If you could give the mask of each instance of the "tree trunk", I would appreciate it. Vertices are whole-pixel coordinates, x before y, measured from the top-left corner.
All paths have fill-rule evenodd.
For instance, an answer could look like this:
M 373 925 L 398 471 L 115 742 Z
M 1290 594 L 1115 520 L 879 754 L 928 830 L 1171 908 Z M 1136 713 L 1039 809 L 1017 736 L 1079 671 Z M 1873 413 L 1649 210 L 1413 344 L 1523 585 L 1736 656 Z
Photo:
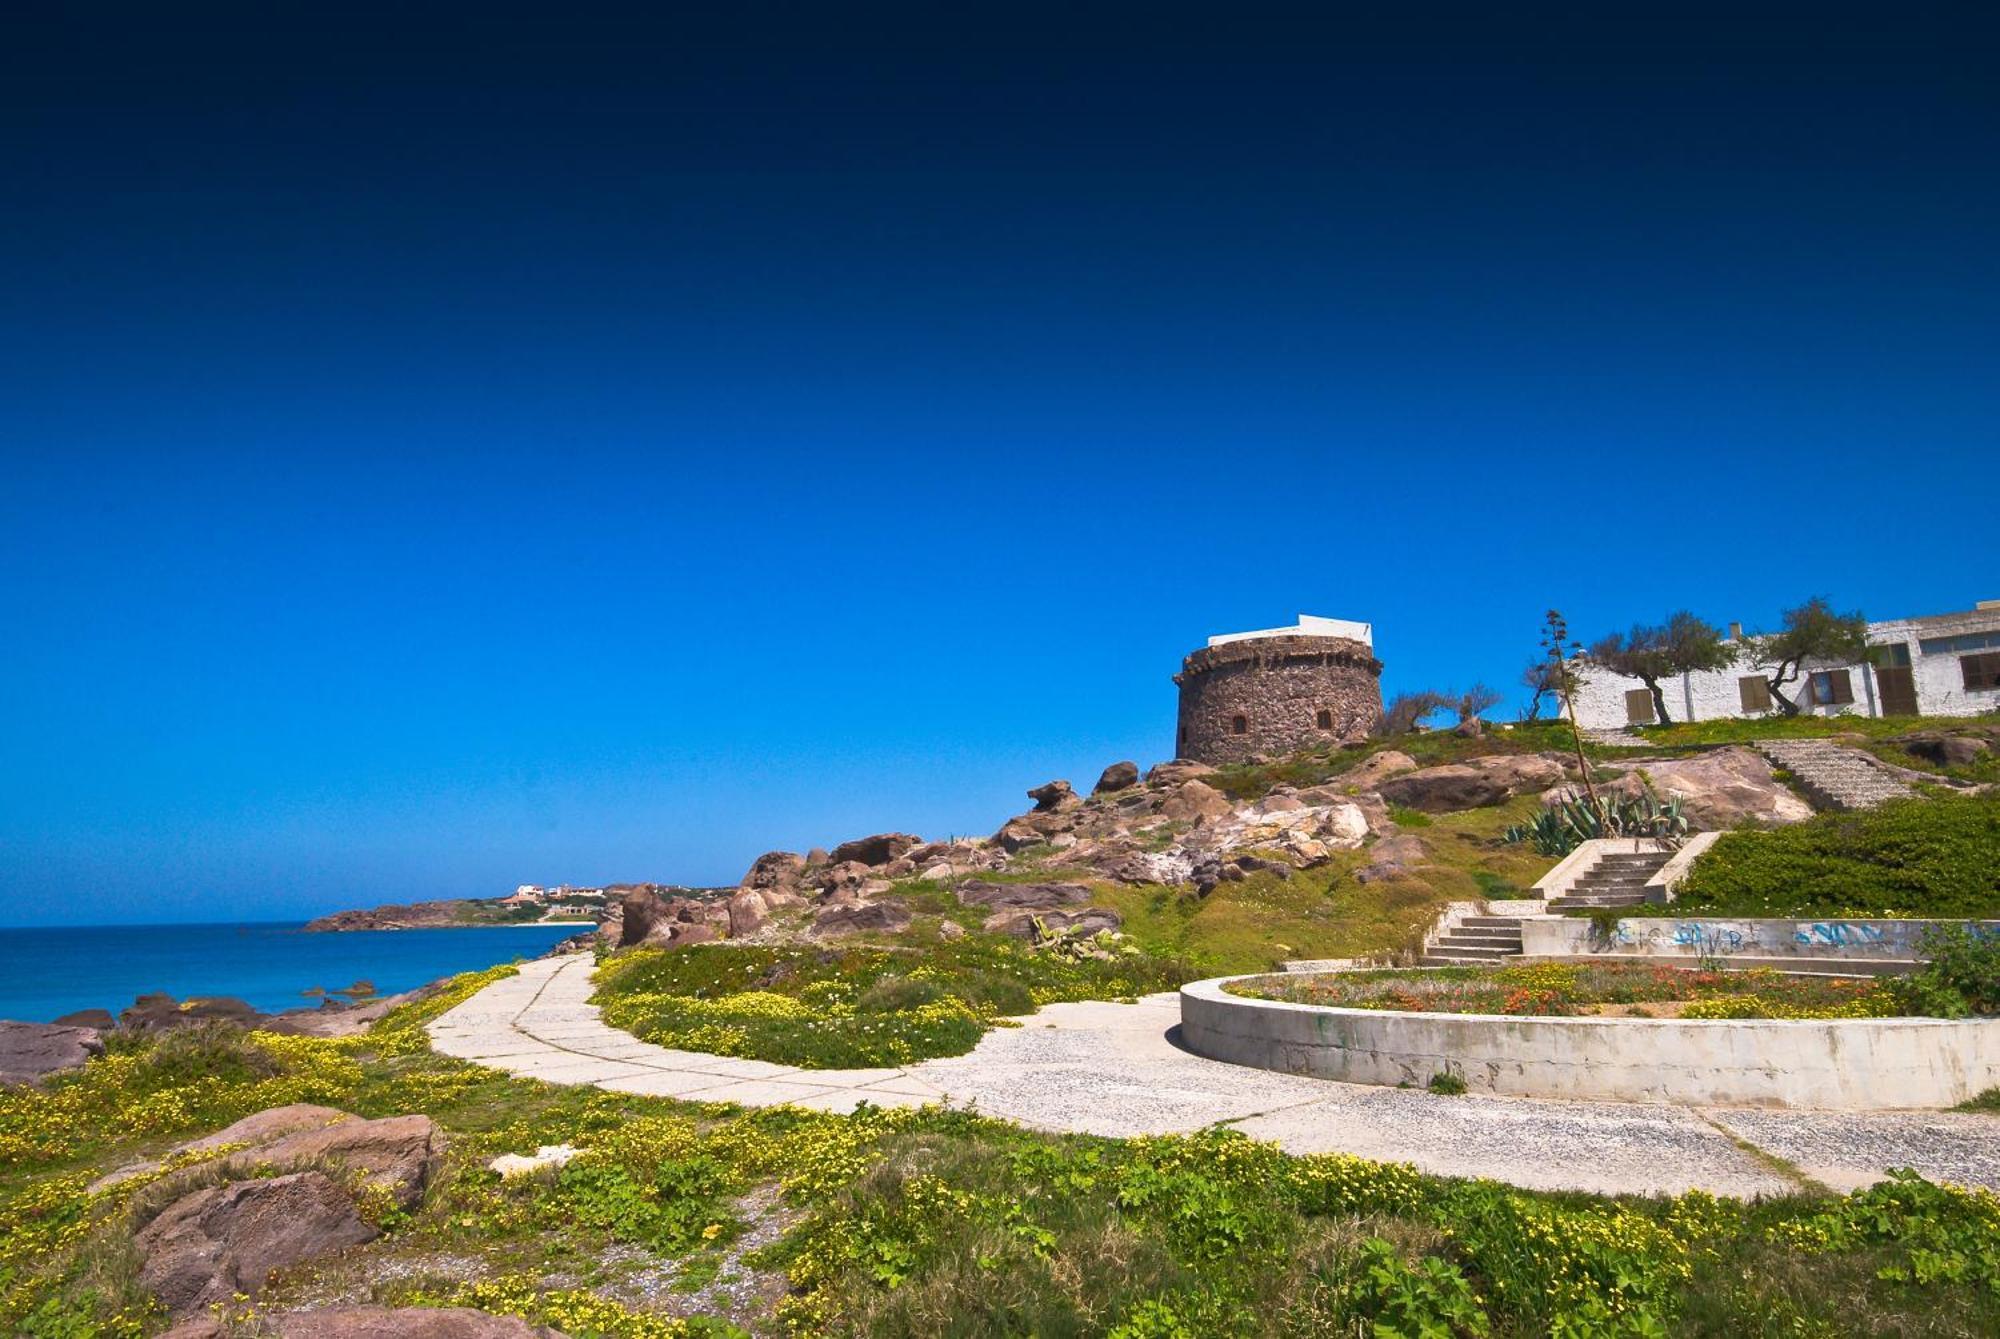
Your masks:
M 1773 698 L 1779 704 L 1782 716 L 1793 717 L 1799 715 L 1799 708 L 1796 702 L 1786 696 L 1782 689 L 1782 685 L 1792 681 L 1794 676 L 1785 676 L 1782 672 L 1767 679 L 1767 685 Z
M 1652 678 L 1643 678 L 1642 681 L 1649 690 L 1653 699 L 1659 724 L 1663 725 L 1672 724 L 1671 718 L 1667 710 L 1664 694 L 1658 681 Z

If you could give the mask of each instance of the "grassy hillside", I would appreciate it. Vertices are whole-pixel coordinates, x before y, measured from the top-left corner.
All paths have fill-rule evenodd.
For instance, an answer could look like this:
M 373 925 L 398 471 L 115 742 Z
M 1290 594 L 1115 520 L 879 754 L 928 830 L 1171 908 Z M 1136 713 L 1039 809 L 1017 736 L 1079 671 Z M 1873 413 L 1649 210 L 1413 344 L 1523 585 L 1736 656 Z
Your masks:
M 1857 813 L 1822 814 L 1806 822 L 1768 832 L 1727 834 L 1696 861 L 1676 893 L 1679 910 L 1717 915 L 1796 917 L 2000 917 L 2000 796 L 1988 794 L 1902 800 Z
M 851 1117 L 784 1109 L 746 1111 L 517 1080 L 424 1051 L 420 1023 L 496 974 L 489 972 L 350 1041 L 271 1037 L 219 1028 L 134 1041 L 48 1089 L 0 1094 L 0 1333 L 47 1337 L 157 1335 L 165 1317 L 137 1285 L 130 1236 L 144 1208 L 146 1176 L 94 1195 L 86 1188 L 98 1174 L 277 1102 L 309 1099 L 371 1116 L 427 1112 L 449 1135 L 445 1164 L 414 1211 L 384 1215 L 378 1240 L 276 1276 L 262 1307 L 353 1301 L 474 1305 L 599 1339 L 731 1339 L 754 1335 L 1110 1339 L 1375 1335 L 1576 1336 L 1972 1335 L 2000 1332 L 2000 1200 L 1907 1177 L 1847 1197 L 1809 1191 L 1743 1205 L 1698 1194 L 1651 1200 L 1539 1194 L 1335 1154 L 1295 1158 L 1226 1130 L 1134 1141 L 1040 1134 L 960 1111 L 866 1111 Z M 563 1169 L 503 1181 L 485 1166 L 495 1155 L 559 1142 L 587 1150 Z M 238 1302 L 231 1332 L 249 1332 L 257 1307 Z

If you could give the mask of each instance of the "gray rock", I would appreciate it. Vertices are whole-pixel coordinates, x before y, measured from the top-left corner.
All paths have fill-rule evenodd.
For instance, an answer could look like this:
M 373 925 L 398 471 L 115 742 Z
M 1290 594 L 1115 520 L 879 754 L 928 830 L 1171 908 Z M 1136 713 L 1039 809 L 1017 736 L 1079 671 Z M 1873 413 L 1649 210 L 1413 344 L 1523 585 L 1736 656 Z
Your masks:
M 1044 910 L 1089 902 L 1091 891 L 1086 885 L 1073 883 L 1003 883 L 967 882 L 954 889 L 955 894 L 962 903 L 993 909 L 1027 909 Z
M 1429 812 L 1447 812 L 1497 805 L 1517 795 L 1540 791 L 1563 782 L 1564 773 L 1560 762 L 1540 754 L 1488 756 L 1461 763 L 1424 768 L 1382 781 L 1377 789 L 1387 802 Z
M 377 1306 L 346 1306 L 263 1317 L 260 1332 L 278 1339 L 565 1339 L 557 1330 L 532 1325 L 516 1317 L 494 1315 L 467 1308 L 393 1308 Z M 227 1332 L 214 1317 L 196 1317 L 167 1332 L 161 1339 L 226 1339 Z
M 0 1085 L 34 1085 L 50 1075 L 80 1068 L 92 1057 L 103 1053 L 104 1048 L 101 1036 L 96 1028 L 65 1025 L 0 1021 Z
M 815 916 L 808 933 L 814 937 L 825 938 L 872 932 L 893 933 L 907 928 L 912 920 L 911 911 L 897 899 L 878 902 L 855 902 L 834 904 L 822 908 Z

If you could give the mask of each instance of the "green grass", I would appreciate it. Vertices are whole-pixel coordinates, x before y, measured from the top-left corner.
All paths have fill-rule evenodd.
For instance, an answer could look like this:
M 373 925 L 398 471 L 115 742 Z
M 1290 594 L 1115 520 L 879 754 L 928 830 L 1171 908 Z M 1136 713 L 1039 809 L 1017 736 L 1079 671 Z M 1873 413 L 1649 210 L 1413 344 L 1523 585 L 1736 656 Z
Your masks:
M 1229 990 L 1246 996 L 1327 1007 L 1510 1016 L 1573 1016 L 1592 1013 L 1602 1006 L 1672 1003 L 1683 1005 L 1679 1017 L 1699 1019 L 1778 1019 L 1899 1017 L 1925 1013 L 1921 997 L 1898 990 L 1898 982 L 1866 977 L 1789 976 L 1772 970 L 1720 971 L 1633 962 L 1580 965 L 1541 962 L 1500 967 L 1433 968 L 1270 976 L 1234 983 Z
M 2000 795 L 1951 796 L 1893 801 L 1871 810 L 1821 815 L 1805 822 L 1768 832 L 1724 834 L 1693 866 L 1675 894 L 1680 914 L 1780 917 L 1925 918 L 2000 918 Z
M 678 950 L 637 950 L 615 956 L 599 971 L 597 998 L 609 1023 L 664 1046 L 815 1068 L 876 1067 L 965 1053 L 999 1017 L 1030 1013 L 1039 1005 L 1062 1000 L 1121 998 L 1171 988 L 1192 977 L 1192 969 L 1169 958 L 1132 950 L 1113 953 L 1108 960 L 1031 949 L 1018 940 L 974 931 L 959 940 L 922 946 L 866 945 L 826 948 L 719 943 Z
M 1861 735 L 1873 739 L 1885 739 L 1920 731 L 1946 729 L 1961 726 L 1993 726 L 1993 718 L 1917 717 L 1874 717 L 1850 714 L 1835 716 L 1801 715 L 1793 717 L 1730 718 L 1641 727 L 1638 732 L 1649 743 L 1675 747 L 1708 746 L 1752 742 L 1763 739 L 1820 738 L 1842 735 Z
M 1967 1112 L 1987 1112 L 2000 1113 L 2000 1086 L 1987 1089 L 1958 1106 L 1956 1110 Z
M 352 1042 L 255 1037 L 216 1027 L 192 1041 L 143 1041 L 50 1088 L 0 1096 L 0 1333 L 48 1337 L 157 1334 L 165 1320 L 134 1283 L 128 1240 L 139 1198 L 125 1188 L 92 1197 L 83 1188 L 96 1173 L 222 1123 L 283 1091 L 369 1115 L 427 1112 L 448 1132 L 444 1164 L 413 1213 L 385 1218 L 380 1239 L 273 1279 L 266 1307 L 372 1299 L 396 1305 L 463 1303 L 602 1339 L 689 1339 L 754 1331 L 774 1335 L 1149 1337 L 1376 1335 L 1972 1335 L 2000 1329 L 2000 1200 L 1903 1176 L 1845 1198 L 1812 1192 L 1742 1203 L 1705 1197 L 1611 1198 L 1531 1192 L 1337 1154 L 1292 1157 L 1227 1130 L 1133 1141 L 1041 1134 L 961 1111 L 868 1111 L 849 1117 L 782 1108 L 750 1112 L 517 1080 L 410 1048 L 415 1026 L 449 999 Z M 484 1163 L 549 1142 L 587 1150 L 564 1169 L 502 1182 Z

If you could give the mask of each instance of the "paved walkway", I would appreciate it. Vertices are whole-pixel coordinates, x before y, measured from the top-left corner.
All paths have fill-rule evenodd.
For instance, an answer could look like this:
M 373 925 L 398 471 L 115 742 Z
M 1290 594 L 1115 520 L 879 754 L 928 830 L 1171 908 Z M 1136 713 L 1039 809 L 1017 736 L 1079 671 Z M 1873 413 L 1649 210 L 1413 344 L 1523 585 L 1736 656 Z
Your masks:
M 592 1004 L 591 958 L 580 955 L 534 961 L 438 1018 L 429 1029 L 435 1050 L 525 1077 L 594 1085 L 613 1091 L 758 1106 L 786 1103 L 823 1110 L 946 1102 L 1046 1130 L 1120 1136 L 1191 1131 L 1220 1121 L 1297 1153 L 1339 1151 L 1410 1163 L 1436 1174 L 1490 1177 L 1533 1188 L 1671 1194 L 1696 1188 L 1743 1197 L 1799 1189 L 1788 1163 L 1814 1181 L 1842 1190 L 1867 1183 L 1893 1167 L 1911 1167 L 1932 1178 L 2000 1188 L 2000 1117 L 1934 1112 L 1848 1114 L 1471 1096 L 1347 1084 L 1224 1064 L 1182 1052 L 1171 1039 L 1179 1017 L 1176 995 L 1151 995 L 1137 1004 L 1085 1003 L 1050 1005 L 1014 1028 L 994 1029 L 968 1055 L 891 1069 L 815 1070 L 660 1048 L 605 1025 Z

